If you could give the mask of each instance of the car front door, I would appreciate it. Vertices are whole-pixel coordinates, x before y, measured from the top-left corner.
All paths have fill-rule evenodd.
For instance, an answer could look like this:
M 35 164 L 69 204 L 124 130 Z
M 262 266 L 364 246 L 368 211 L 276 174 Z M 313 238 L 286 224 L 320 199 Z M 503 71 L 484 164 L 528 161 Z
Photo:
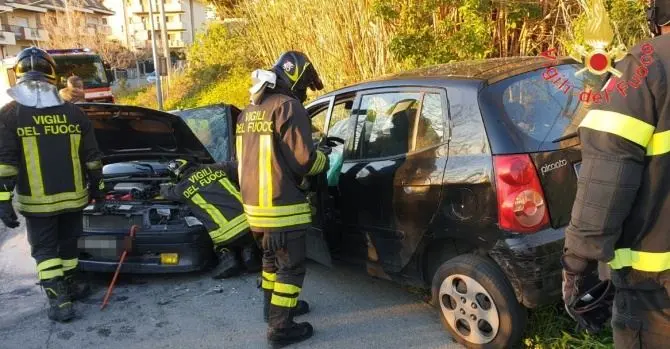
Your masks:
M 445 91 L 419 88 L 403 88 L 366 91 L 358 95 L 352 117 L 355 128 L 354 135 L 349 141 L 339 185 L 343 222 L 348 225 L 346 242 L 363 249 L 368 272 L 374 276 L 390 278 L 389 274 L 399 273 L 412 257 L 438 207 L 442 193 L 442 181 L 448 153 L 448 139 L 447 100 Z

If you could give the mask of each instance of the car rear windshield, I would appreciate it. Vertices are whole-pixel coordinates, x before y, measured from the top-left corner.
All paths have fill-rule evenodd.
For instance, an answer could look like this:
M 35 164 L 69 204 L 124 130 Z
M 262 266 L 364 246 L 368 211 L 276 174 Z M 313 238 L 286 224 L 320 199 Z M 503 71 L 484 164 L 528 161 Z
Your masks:
M 592 104 L 595 94 L 600 94 L 599 103 L 606 103 L 599 91 L 604 82 L 603 77 L 596 76 L 585 71 L 577 74 L 584 67 L 576 64 L 565 64 L 554 67 L 548 67 L 512 77 L 490 85 L 481 93 L 482 101 L 490 106 L 489 124 L 494 119 L 515 145 L 514 151 L 526 152 L 549 151 L 576 144 L 573 142 L 559 142 L 560 138 L 573 134 L 577 131 L 577 127 L 585 115 L 588 106 Z

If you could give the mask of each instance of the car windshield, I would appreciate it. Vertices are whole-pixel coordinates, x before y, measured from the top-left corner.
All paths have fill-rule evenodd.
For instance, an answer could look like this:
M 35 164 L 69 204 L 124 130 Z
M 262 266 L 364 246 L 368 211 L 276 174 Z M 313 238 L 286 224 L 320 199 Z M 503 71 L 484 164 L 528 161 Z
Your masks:
M 109 85 L 103 63 L 98 55 L 53 55 L 57 65 L 58 83 L 58 88 L 65 88 L 68 77 L 75 75 L 79 77 L 83 80 L 85 88 L 89 88 L 108 87 Z
M 517 138 L 522 147 L 522 151 L 532 152 L 539 151 L 550 151 L 560 148 L 564 143 L 554 141 L 575 133 L 579 124 L 596 97 L 600 103 L 607 103 L 600 88 L 603 84 L 603 78 L 586 72 L 575 74 L 584 67 L 577 65 L 562 65 L 541 69 L 500 81 L 486 88 L 482 95 L 483 100 L 496 108 L 497 112 L 495 118 L 505 125 L 513 138 Z
M 228 122 L 230 119 L 230 109 L 224 105 L 219 105 L 221 104 L 185 110 L 175 111 L 173 113 L 179 116 L 185 121 L 196 136 L 209 152 L 215 161 L 219 162 L 227 160 L 231 158 L 231 152 L 229 140 L 230 134 L 230 130 Z

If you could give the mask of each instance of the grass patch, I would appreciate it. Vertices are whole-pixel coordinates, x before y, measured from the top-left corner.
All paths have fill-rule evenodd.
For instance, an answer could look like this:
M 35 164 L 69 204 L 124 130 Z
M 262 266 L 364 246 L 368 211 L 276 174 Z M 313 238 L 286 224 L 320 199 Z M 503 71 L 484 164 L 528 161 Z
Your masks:
M 566 315 L 562 305 L 543 306 L 530 312 L 525 337 L 523 343 L 523 348 L 542 349 L 613 349 L 612 334 L 609 328 L 596 335 L 590 335 L 585 332 L 574 333 L 575 326 L 575 322 Z

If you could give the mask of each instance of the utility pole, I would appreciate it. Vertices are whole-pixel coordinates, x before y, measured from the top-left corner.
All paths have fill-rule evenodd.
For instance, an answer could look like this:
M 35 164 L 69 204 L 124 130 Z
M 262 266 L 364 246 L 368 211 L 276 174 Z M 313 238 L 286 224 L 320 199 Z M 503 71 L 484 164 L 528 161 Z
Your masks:
M 157 0 L 159 4 L 161 28 L 161 34 L 163 46 L 163 50 L 166 61 L 166 78 L 167 84 L 165 85 L 166 89 L 166 98 L 169 98 L 170 81 L 171 69 L 171 63 L 169 49 L 167 31 L 166 25 L 167 21 L 165 15 L 164 4 L 164 0 Z
M 160 67 L 157 54 L 156 42 L 155 38 L 154 19 L 152 6 L 153 0 L 148 1 L 149 5 L 149 10 L 150 18 L 152 50 L 153 55 L 154 67 L 156 78 L 156 84 L 158 107 L 159 110 L 163 110 L 163 97 L 162 95 L 161 84 Z

